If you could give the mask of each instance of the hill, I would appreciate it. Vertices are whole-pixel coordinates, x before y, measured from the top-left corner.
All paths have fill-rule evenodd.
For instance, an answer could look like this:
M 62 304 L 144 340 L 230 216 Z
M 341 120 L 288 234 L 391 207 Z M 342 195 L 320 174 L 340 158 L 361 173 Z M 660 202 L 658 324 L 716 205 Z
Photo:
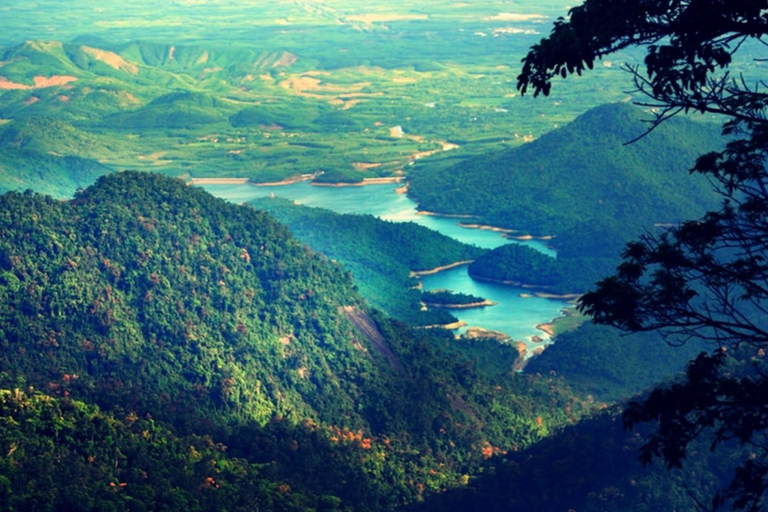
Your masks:
M 0 191 L 33 189 L 39 192 L 61 198 L 73 195 L 77 189 L 83 188 L 91 184 L 100 176 L 113 172 L 112 168 L 94 161 L 74 156 L 58 156 L 31 150 L 21 150 L 6 146 L 0 153 Z
M 723 144 L 718 126 L 683 119 L 673 119 L 632 144 L 623 144 L 643 134 L 643 111 L 628 104 L 609 104 L 590 110 L 567 125 L 523 146 L 470 159 L 442 169 L 422 165 L 411 173 L 409 191 L 424 210 L 478 216 L 485 223 L 536 235 L 562 235 L 578 225 L 593 222 L 610 222 L 616 225 L 652 227 L 655 223 L 673 223 L 700 215 L 705 208 L 714 205 L 716 198 L 705 178 L 687 175 L 697 156 Z
M 69 502 L 67 473 L 37 447 L 66 460 L 80 492 L 96 510 L 110 480 L 125 501 L 104 500 L 142 510 L 170 498 L 177 504 L 214 503 L 200 491 L 226 489 L 217 508 L 240 503 L 249 496 L 266 505 L 279 494 L 283 509 L 330 508 L 364 510 L 392 509 L 420 499 L 424 494 L 458 485 L 491 455 L 531 444 L 559 426 L 574 421 L 590 407 L 549 377 L 533 378 L 513 373 L 514 349 L 481 340 L 468 345 L 445 333 L 417 330 L 368 309 L 346 271 L 306 248 L 270 216 L 252 208 L 232 205 L 177 180 L 145 173 L 125 172 L 105 176 L 66 202 L 31 193 L 7 193 L 0 198 L 0 382 L 3 422 L 0 431 L 0 468 L 12 468 L 0 480 L 0 491 L 20 508 L 60 507 Z M 191 480 L 181 481 L 167 468 L 177 463 Z M 166 450 L 184 450 L 185 455 L 158 460 Z M 35 427 L 16 430 L 20 421 Z M 52 477 L 40 481 L 37 470 Z

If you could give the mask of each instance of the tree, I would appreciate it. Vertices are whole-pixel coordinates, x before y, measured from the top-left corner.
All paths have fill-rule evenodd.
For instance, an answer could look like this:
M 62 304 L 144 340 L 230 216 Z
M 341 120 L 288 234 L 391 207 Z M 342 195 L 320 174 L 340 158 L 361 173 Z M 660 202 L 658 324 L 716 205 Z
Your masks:
M 659 456 L 670 467 L 681 467 L 692 439 L 708 434 L 713 450 L 733 440 L 746 447 L 747 457 L 740 463 L 729 486 L 712 498 L 712 510 L 730 502 L 735 508 L 753 511 L 765 509 L 768 486 L 768 374 L 762 361 L 768 344 L 768 126 L 768 94 L 763 81 L 750 82 L 738 68 L 736 53 L 768 35 L 768 0 L 587 0 L 570 11 L 570 18 L 557 20 L 550 36 L 530 49 L 517 82 L 521 92 L 549 95 L 554 77 L 580 74 L 604 56 L 635 45 L 645 47 L 645 68 L 626 66 L 643 100 L 641 104 L 657 108 L 651 128 L 682 111 L 721 114 L 729 141 L 724 150 L 701 155 L 692 171 L 708 176 L 723 198 L 720 209 L 656 235 L 649 233 L 627 246 L 616 274 L 599 282 L 596 289 L 583 296 L 580 307 L 598 323 L 616 326 L 626 331 L 661 330 L 671 343 L 683 343 L 694 337 L 713 341 L 713 352 L 703 353 L 690 363 L 681 381 L 653 391 L 641 402 L 630 403 L 623 416 L 627 429 L 641 422 L 657 421 L 659 426 L 640 451 L 644 464 Z

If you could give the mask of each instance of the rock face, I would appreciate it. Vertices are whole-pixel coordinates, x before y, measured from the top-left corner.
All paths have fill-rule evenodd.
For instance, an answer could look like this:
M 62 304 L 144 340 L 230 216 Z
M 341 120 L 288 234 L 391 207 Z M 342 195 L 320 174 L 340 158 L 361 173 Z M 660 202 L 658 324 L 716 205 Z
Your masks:
M 465 337 L 472 339 L 476 339 L 480 338 L 487 339 L 493 339 L 499 341 L 506 341 L 510 339 L 510 336 L 502 332 L 491 330 L 486 329 L 479 327 L 471 327 L 466 330 Z

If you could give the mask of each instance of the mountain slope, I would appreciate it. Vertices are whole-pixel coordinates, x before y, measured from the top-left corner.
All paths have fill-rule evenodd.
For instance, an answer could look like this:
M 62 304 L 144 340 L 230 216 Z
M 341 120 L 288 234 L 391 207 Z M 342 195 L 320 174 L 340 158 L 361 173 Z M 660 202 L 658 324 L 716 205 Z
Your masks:
M 305 415 L 320 413 L 328 400 L 342 408 L 351 408 L 354 397 L 334 389 L 319 389 L 308 376 L 309 371 L 319 372 L 332 381 L 360 372 L 369 364 L 351 344 L 352 332 L 336 310 L 341 306 L 359 304 L 351 282 L 339 268 L 326 264 L 289 237 L 288 231 L 264 213 L 228 206 L 200 191 L 189 189 L 180 181 L 122 172 L 79 194 L 73 202 L 59 203 L 25 195 L 6 195 L 2 199 L 3 304 L 3 367 L 31 376 L 38 385 L 60 380 L 62 372 L 83 375 L 75 387 L 84 391 L 93 386 L 115 388 L 110 400 L 143 410 L 165 393 L 166 407 L 183 407 L 187 400 L 223 415 L 242 415 L 263 420 L 296 407 Z M 321 355 L 330 348 L 353 364 L 345 368 Z M 154 398 L 141 391 L 149 386 L 160 386 Z M 22 356 L 33 346 L 43 359 Z M 164 383 L 153 382 L 159 372 L 166 374 Z
M 17 431 L 0 422 L 0 464 L 21 464 L 16 482 L 52 461 L 31 448 L 46 444 L 76 465 L 86 465 L 94 444 L 116 447 L 118 482 L 141 482 L 140 466 L 124 466 L 120 455 L 156 449 L 129 433 L 118 442 L 102 429 L 86 439 L 72 438 L 69 415 L 59 422 L 56 409 L 72 407 L 71 401 L 99 407 L 105 415 L 89 414 L 95 425 L 105 422 L 124 432 L 132 418 L 152 419 L 163 431 L 150 439 L 185 447 L 167 435 L 207 437 L 226 446 L 230 458 L 212 453 L 226 482 L 228 467 L 240 475 L 252 475 L 249 463 L 264 469 L 255 482 L 267 490 L 243 489 L 268 497 L 278 482 L 298 491 L 283 508 L 305 510 L 328 500 L 356 510 L 389 510 L 417 500 L 426 493 L 457 485 L 489 456 L 533 443 L 558 426 L 574 421 L 590 407 L 548 377 L 532 378 L 511 372 L 517 354 L 514 348 L 485 340 L 467 344 L 446 333 L 416 330 L 367 308 L 346 271 L 306 248 L 270 216 L 252 208 L 232 205 L 177 180 L 145 173 L 127 172 L 107 175 L 66 202 L 30 193 L 8 193 L 0 197 L 0 388 L 2 397 L 19 391 L 53 405 L 32 420 L 41 430 Z M 41 499 L 63 507 L 66 481 L 59 471 L 37 491 L 0 482 L 0 491 L 22 499 L 18 507 L 36 508 Z M 200 499 L 188 485 L 177 481 L 159 484 L 165 491 L 178 485 L 188 504 Z M 109 468 L 100 461 L 88 475 L 102 475 Z M 95 427 L 82 417 L 81 428 L 89 432 Z M 236 487 L 254 482 L 250 477 L 231 484 Z M 191 469 L 198 457 L 178 463 Z M 5 414 L 16 422 L 20 412 Z M 314 496 L 310 506 L 300 496 Z M 144 503 L 149 497 L 130 494 Z
M 653 224 L 675 222 L 699 215 L 705 207 L 714 205 L 715 197 L 705 179 L 687 173 L 697 156 L 722 144 L 717 126 L 680 119 L 670 120 L 633 144 L 623 145 L 642 134 L 646 126 L 641 120 L 648 117 L 638 108 L 625 104 L 609 104 L 590 110 L 569 124 L 544 135 L 540 139 L 520 147 L 462 162 L 446 169 L 435 171 L 424 165 L 412 173 L 410 192 L 424 210 L 480 216 L 485 223 L 541 235 L 560 235 L 582 222 L 600 221 L 649 227 Z

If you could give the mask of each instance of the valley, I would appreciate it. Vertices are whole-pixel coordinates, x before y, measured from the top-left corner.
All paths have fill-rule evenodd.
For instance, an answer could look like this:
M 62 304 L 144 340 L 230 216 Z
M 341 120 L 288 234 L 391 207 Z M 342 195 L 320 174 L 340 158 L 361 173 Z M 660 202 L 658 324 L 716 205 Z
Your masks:
M 565 19 L 572 5 L 564 0 L 399 3 L 386 0 L 171 1 L 4 0 L 0 38 L 0 510 L 188 510 L 269 511 L 616 510 L 697 510 L 692 496 L 708 496 L 726 487 L 738 459 L 755 460 L 743 445 L 726 457 L 711 454 L 705 439 L 694 441 L 684 469 L 642 464 L 637 452 L 656 432 L 644 423 L 630 433 L 620 427 L 632 403 L 660 389 L 677 389 L 691 360 L 713 350 L 711 342 L 596 324 L 576 306 L 628 256 L 645 257 L 633 240 L 651 240 L 721 207 L 720 177 L 688 172 L 703 153 L 721 150 L 741 133 L 721 134 L 722 117 L 688 106 L 658 126 L 647 124 L 660 111 L 633 87 L 627 68 L 643 70 L 647 48 L 619 44 L 585 69 L 567 62 L 556 94 L 539 96 L 517 90 L 523 57 Z M 764 353 L 751 346 L 728 351 L 728 379 L 765 375 Z M 733 60 L 745 83 L 763 83 L 765 61 L 761 46 L 742 41 Z M 625 279 L 670 262 L 621 267 Z M 660 271 L 649 282 L 673 282 Z M 618 327 L 638 328 L 636 317 Z
M 8 120 L 0 136 L 11 148 L 60 157 L 75 156 L 112 169 L 138 169 L 194 178 L 243 176 L 254 182 L 276 182 L 322 171 L 319 181 L 334 183 L 409 174 L 409 165 L 426 157 L 464 158 L 523 143 L 569 121 L 587 107 L 628 97 L 618 89 L 608 92 L 595 80 L 576 83 L 572 99 L 534 101 L 519 96 L 514 89 L 517 57 L 539 37 L 543 24 L 563 11 L 557 4 L 539 6 L 540 12 L 518 17 L 503 15 L 503 3 L 471 7 L 433 1 L 424 13 L 368 13 L 347 1 L 306 5 L 283 2 L 241 13 L 242 19 L 260 20 L 251 28 L 230 26 L 232 4 L 209 2 L 167 8 L 184 13 L 190 26 L 182 33 L 174 17 L 154 16 L 157 9 L 148 2 L 133 1 L 129 14 L 116 7 L 66 12 L 51 6 L 54 22 L 39 20 L 47 35 L 58 34 L 52 41 L 32 28 L 36 14 L 13 2 L 6 6 L 10 26 L 19 27 L 3 35 L 8 41 L 1 56 L 0 79 L 7 86 L 0 98 L 0 119 Z M 58 196 L 71 196 L 76 186 L 57 188 L 55 176 L 64 172 L 54 160 L 45 169 L 52 179 L 35 182 L 36 188 Z M 67 16 L 83 17 L 71 37 Z M 203 19 L 208 24 L 205 37 L 190 28 Z M 129 22 L 153 15 L 154 28 Z M 313 16 L 333 4 L 336 17 Z M 102 21 L 110 16 L 118 16 L 119 25 Z M 13 23 L 15 12 L 25 22 Z M 602 74 L 618 72 L 606 66 Z
M 330 257 L 345 261 L 343 254 L 317 238 L 337 239 L 340 233 L 332 225 L 324 226 L 319 225 L 322 221 L 301 227 L 271 206 L 273 196 L 290 200 L 301 206 L 327 209 L 344 214 L 371 215 L 390 222 L 409 222 L 418 224 L 466 244 L 488 249 L 496 248 L 510 242 L 500 232 L 460 227 L 462 219 L 419 214 L 413 201 L 386 185 L 363 187 L 350 187 L 339 190 L 312 186 L 306 182 L 291 185 L 272 187 L 255 187 L 248 185 L 207 185 L 203 187 L 215 195 L 236 203 L 247 202 L 272 213 L 291 227 L 297 237 L 307 236 L 305 241 Z M 493 309 L 450 311 L 463 324 L 457 332 L 462 334 L 469 326 L 481 327 L 502 332 L 514 340 L 524 342 L 533 350 L 542 346 L 530 340 L 535 336 L 547 336 L 535 327 L 560 315 L 560 310 L 569 305 L 565 302 L 524 296 L 531 290 L 521 288 L 487 285 L 470 279 L 467 275 L 467 263 L 451 270 L 450 265 L 440 272 L 433 272 L 429 269 L 412 269 L 426 290 L 443 289 L 476 294 L 499 303 Z M 382 289 L 375 287 L 365 295 L 372 303 L 397 316 L 402 309 L 381 302 Z M 542 242 L 529 241 L 525 243 L 553 257 L 555 253 Z M 349 266 L 360 285 L 362 271 Z M 281 211 L 288 207 L 278 201 Z

